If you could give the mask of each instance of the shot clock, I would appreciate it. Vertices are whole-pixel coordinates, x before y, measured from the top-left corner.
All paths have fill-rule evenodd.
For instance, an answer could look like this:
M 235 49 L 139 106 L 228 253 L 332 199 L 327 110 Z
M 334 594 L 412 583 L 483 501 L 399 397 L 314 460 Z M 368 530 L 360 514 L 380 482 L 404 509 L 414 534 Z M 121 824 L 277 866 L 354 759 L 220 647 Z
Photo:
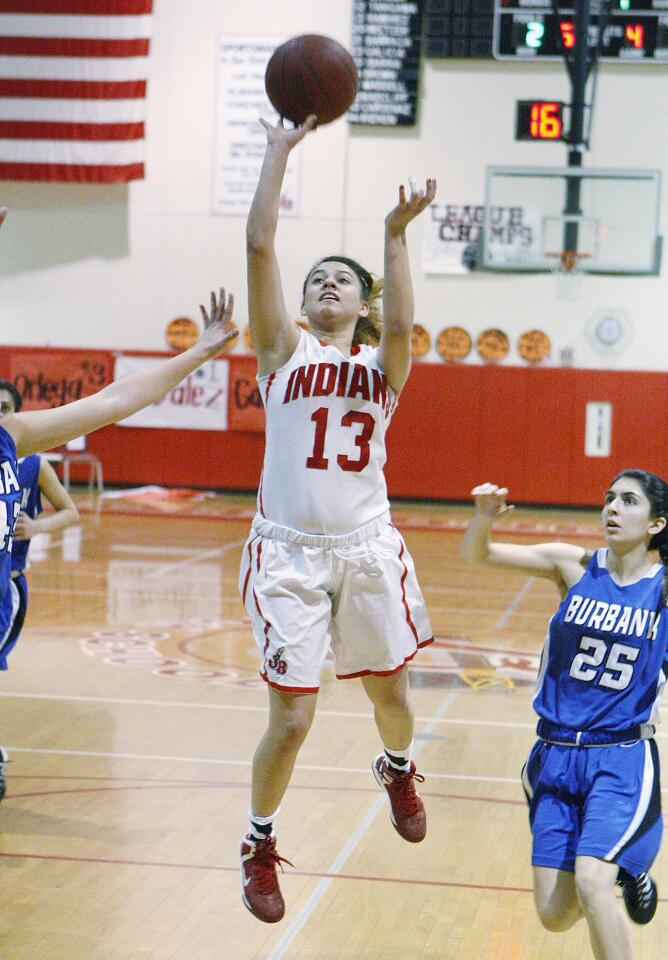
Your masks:
M 517 100 L 515 139 L 519 140 L 557 142 L 564 140 L 564 119 L 563 115 L 565 104 L 559 101 L 543 100 Z
M 573 7 L 566 7 L 555 13 L 551 0 L 496 0 L 493 48 L 494 56 L 499 59 L 560 59 L 574 49 L 576 44 L 575 11 Z M 600 5 L 592 3 L 588 45 L 595 48 L 601 39 L 600 60 L 619 61 L 668 63 L 668 10 L 664 0 L 614 0 L 601 29 Z

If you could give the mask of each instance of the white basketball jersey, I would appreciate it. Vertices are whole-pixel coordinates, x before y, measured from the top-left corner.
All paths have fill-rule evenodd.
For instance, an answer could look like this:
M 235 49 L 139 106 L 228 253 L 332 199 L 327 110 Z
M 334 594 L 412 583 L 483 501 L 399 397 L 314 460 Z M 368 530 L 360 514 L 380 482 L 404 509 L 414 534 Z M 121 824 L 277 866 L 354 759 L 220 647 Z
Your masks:
M 389 508 L 383 468 L 386 460 L 385 436 L 397 399 L 378 363 L 377 349 L 366 345 L 353 346 L 351 358 L 346 358 L 336 346 L 321 344 L 315 336 L 302 329 L 297 348 L 286 364 L 270 375 L 258 378 L 266 412 L 266 446 L 263 472 L 258 495 L 258 509 L 261 515 L 276 524 L 311 533 L 334 535 L 347 533 L 371 521 Z

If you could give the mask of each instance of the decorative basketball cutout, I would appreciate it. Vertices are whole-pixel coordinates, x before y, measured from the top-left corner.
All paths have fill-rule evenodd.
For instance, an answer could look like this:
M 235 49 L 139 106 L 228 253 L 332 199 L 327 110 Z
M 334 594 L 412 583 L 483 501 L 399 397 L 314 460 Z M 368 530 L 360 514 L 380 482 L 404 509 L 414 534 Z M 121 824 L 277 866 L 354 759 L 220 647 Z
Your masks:
M 358 88 L 358 75 L 355 63 L 351 55 L 343 46 L 333 39 L 318 34 L 307 34 L 292 38 L 277 48 L 270 58 L 265 75 L 265 88 L 270 101 L 280 116 L 297 124 L 303 123 L 309 114 L 316 114 L 319 125 L 327 124 L 343 115 L 353 103 Z
M 447 362 L 457 362 L 466 358 L 472 349 L 472 341 L 470 336 L 465 329 L 457 326 L 453 326 L 444 329 L 438 337 L 436 345 L 437 352 L 442 359 Z
M 427 330 L 419 324 L 415 324 L 412 329 L 411 336 L 411 352 L 412 356 L 417 358 L 425 355 L 429 350 L 431 346 L 431 337 Z
M 168 345 L 174 350 L 181 351 L 188 349 L 196 343 L 199 337 L 199 327 L 193 320 L 187 317 L 177 317 L 168 323 L 165 332 L 165 338 Z
M 534 329 L 523 333 L 519 338 L 517 346 L 518 352 L 522 359 L 530 363 L 536 364 L 541 362 L 549 357 L 551 350 L 551 343 L 549 337 L 542 331 Z
M 510 343 L 508 337 L 504 332 L 496 328 L 490 328 L 482 332 L 478 337 L 476 343 L 476 348 L 478 353 L 483 360 L 488 363 L 495 363 L 501 361 L 509 353 Z

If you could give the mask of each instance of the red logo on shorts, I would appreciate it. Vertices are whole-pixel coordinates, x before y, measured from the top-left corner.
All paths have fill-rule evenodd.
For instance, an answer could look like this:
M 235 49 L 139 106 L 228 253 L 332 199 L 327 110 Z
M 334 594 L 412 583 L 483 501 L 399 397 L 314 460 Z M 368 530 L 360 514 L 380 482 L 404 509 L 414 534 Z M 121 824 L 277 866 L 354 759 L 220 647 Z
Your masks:
M 272 670 L 280 675 L 284 675 L 287 671 L 287 662 L 281 658 L 285 651 L 285 647 L 282 647 L 277 650 L 272 658 L 267 661 L 267 668 Z

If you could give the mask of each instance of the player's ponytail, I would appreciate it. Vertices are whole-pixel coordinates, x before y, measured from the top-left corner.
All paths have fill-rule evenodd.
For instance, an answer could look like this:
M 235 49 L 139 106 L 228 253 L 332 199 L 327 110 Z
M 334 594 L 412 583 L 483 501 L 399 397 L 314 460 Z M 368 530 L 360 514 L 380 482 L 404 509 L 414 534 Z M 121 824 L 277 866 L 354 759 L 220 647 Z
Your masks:
M 382 300 L 383 278 L 373 280 L 371 289 L 366 299 L 369 309 L 367 316 L 358 318 L 353 337 L 353 344 L 367 344 L 371 346 L 377 346 L 380 341 L 382 325 Z
M 662 589 L 661 602 L 662 606 L 668 606 L 668 542 L 663 542 L 658 549 L 660 560 L 664 567 L 664 571 L 662 583 Z

